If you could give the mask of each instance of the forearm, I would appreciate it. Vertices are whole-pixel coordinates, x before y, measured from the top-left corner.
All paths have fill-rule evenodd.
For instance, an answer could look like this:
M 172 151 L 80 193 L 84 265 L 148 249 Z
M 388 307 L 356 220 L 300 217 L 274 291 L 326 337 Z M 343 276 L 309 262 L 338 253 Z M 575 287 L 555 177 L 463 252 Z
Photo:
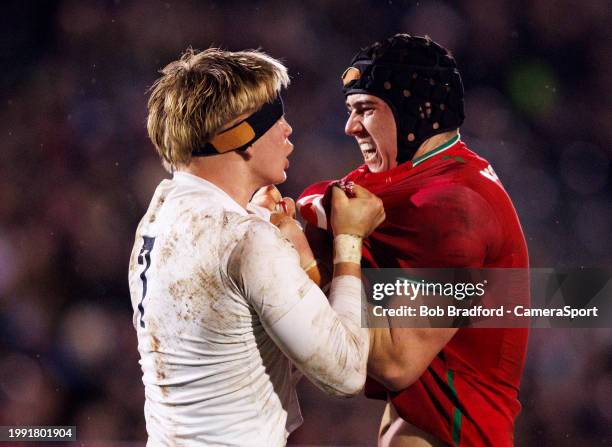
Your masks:
M 328 300 L 320 289 L 312 285 L 298 264 L 295 253 L 285 241 L 268 233 L 269 228 L 265 227 L 265 231 L 241 241 L 231 260 L 232 267 L 228 270 L 240 273 L 234 281 L 241 286 L 251 302 L 268 334 L 293 363 L 314 383 L 329 394 L 347 396 L 357 394 L 362 388 L 365 381 L 367 356 L 369 347 L 368 331 L 360 327 L 361 286 L 359 264 L 339 263 Z M 360 256 L 360 246 L 348 257 L 349 261 Z M 274 257 L 265 255 L 274 252 Z
M 362 307 L 361 303 L 362 291 L 360 263 L 361 255 L 361 238 L 348 235 L 341 235 L 334 240 L 334 277 L 332 281 L 329 296 L 329 303 L 334 311 L 339 322 L 331 322 L 331 334 L 325 348 L 333 350 L 330 357 L 339 359 L 340 365 L 353 364 L 352 368 L 344 368 L 345 379 L 344 390 L 330 389 L 328 384 L 318 382 L 319 386 L 332 394 L 351 395 L 361 390 L 365 381 L 366 375 L 367 358 L 369 347 L 369 331 L 361 326 Z M 337 342 L 344 339 L 342 343 Z
M 369 350 L 367 370 L 369 375 L 390 390 L 394 391 L 398 390 L 400 380 L 402 384 L 408 386 L 416 380 L 414 374 L 410 374 L 411 366 L 415 361 L 405 357 L 402 350 L 394 343 L 391 334 L 391 329 L 387 328 L 373 328 L 369 330 Z
M 357 278 L 345 275 L 334 280 L 332 287 L 332 297 L 329 302 L 323 293 L 314 286 L 293 309 L 278 321 L 266 329 L 285 353 L 302 372 L 316 385 L 329 394 L 348 397 L 357 394 L 362 389 L 366 375 L 366 366 L 369 343 L 367 330 L 360 327 L 360 313 L 358 304 L 361 284 Z
M 331 394 L 344 395 L 352 395 L 360 391 L 365 381 L 369 343 L 369 335 L 368 330 L 361 327 L 361 237 L 342 234 L 334 237 L 334 274 L 329 295 L 329 303 L 335 313 L 335 318 L 330 320 L 327 315 L 322 313 L 318 318 L 328 322 L 329 331 L 329 337 L 322 350 L 332 350 L 328 354 L 330 359 L 336 359 L 339 363 L 332 368 L 343 370 L 344 379 L 340 388 L 329 381 L 331 374 L 322 374 L 311 378 L 321 388 Z M 307 363 L 304 368 L 311 368 Z
M 366 341 L 366 350 L 369 350 L 369 333 L 367 329 L 361 327 L 361 321 L 363 312 L 362 289 L 360 260 L 361 262 L 362 238 L 353 235 L 341 234 L 334 238 L 334 275 L 331 285 L 329 296 L 329 302 L 345 326 L 361 339 Z M 364 358 L 368 357 L 366 351 Z
M 427 367 L 444 346 L 449 342 L 456 332 L 456 328 L 436 329 L 404 328 L 379 328 L 370 330 L 370 348 L 368 360 L 368 374 L 392 391 L 399 391 L 413 384 L 423 373 Z

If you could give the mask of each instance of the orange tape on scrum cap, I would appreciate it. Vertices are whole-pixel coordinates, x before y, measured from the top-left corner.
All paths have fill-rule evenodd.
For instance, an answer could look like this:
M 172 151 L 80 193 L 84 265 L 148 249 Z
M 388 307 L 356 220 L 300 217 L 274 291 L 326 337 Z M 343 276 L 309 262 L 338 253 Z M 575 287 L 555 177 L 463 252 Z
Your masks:
M 231 151 L 248 143 L 254 139 L 255 135 L 255 131 L 248 122 L 243 121 L 236 126 L 216 135 L 210 142 L 219 153 L 223 153 Z
M 224 131 L 218 134 L 210 141 L 203 146 L 192 151 L 192 156 L 204 156 L 215 155 L 237 150 L 245 150 L 268 131 L 284 114 L 282 98 L 279 94 L 273 102 L 264 104 L 261 108 L 243 121 Z
M 346 69 L 341 78 L 343 83 L 343 86 L 345 86 L 352 81 L 360 79 L 361 75 L 360 70 L 354 67 L 350 67 Z

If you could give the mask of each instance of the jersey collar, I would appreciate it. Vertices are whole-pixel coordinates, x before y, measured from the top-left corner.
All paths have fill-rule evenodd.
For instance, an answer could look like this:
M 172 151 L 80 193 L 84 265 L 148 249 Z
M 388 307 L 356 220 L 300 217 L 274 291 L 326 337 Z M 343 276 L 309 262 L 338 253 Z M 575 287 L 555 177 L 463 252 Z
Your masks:
M 184 184 L 189 184 L 196 188 L 207 192 L 215 196 L 220 203 L 226 208 L 243 215 L 248 215 L 248 211 L 243 208 L 228 194 L 222 189 L 213 183 L 205 179 L 183 171 L 175 171 L 173 174 L 173 180 L 177 181 Z
M 428 159 L 440 153 L 445 151 L 451 147 L 460 140 L 460 135 L 458 134 L 449 140 L 433 149 L 425 154 L 412 160 L 412 167 L 415 167 L 423 162 Z

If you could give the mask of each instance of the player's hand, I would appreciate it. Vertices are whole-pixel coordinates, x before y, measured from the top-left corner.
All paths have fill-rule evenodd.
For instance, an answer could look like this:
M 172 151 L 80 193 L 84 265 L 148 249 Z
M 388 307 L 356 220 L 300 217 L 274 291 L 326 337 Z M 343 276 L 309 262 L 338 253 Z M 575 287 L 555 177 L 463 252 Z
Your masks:
M 311 265 L 315 258 L 308 242 L 302 228 L 296 220 L 286 214 L 280 213 L 274 213 L 271 217 L 271 222 L 277 226 L 284 237 L 291 242 L 298 253 L 300 257 L 300 264 L 302 268 L 306 268 Z
M 251 200 L 252 204 L 266 208 L 270 211 L 275 211 L 277 204 L 281 201 L 282 197 L 280 191 L 273 185 L 269 185 L 259 189 L 254 195 Z
M 284 237 L 291 242 L 300 256 L 300 265 L 304 268 L 311 264 L 314 259 L 314 256 L 306 238 L 300 225 L 294 218 L 296 214 L 296 206 L 294 200 L 288 197 L 283 198 L 277 188 L 273 184 L 259 189 L 251 199 L 251 203 L 266 208 L 273 212 L 270 216 L 270 222 L 278 227 Z
M 296 213 L 296 209 L 295 202 L 289 197 L 282 198 L 279 190 L 273 185 L 269 185 L 259 189 L 254 195 L 251 201 L 252 204 L 266 208 L 271 212 L 284 214 L 294 218 Z
M 358 185 L 351 185 L 351 191 L 353 198 L 350 198 L 344 190 L 337 186 L 332 187 L 331 225 L 334 235 L 343 234 L 351 234 L 363 237 L 367 236 L 386 219 L 382 200 L 364 188 Z
M 295 202 L 292 198 L 288 197 L 283 197 L 277 206 L 277 211 L 282 213 L 294 219 L 296 215 L 296 206 Z

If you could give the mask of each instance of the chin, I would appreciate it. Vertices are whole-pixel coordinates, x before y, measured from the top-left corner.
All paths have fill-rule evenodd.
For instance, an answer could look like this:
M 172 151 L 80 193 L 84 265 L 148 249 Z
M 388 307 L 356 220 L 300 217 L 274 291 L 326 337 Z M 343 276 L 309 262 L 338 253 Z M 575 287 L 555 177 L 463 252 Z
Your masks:
M 286 172 L 283 171 L 282 175 L 276 177 L 272 183 L 273 184 L 277 185 L 283 183 L 287 180 L 287 176 Z
M 379 162 L 371 162 L 366 164 L 371 173 L 377 173 L 385 171 L 384 164 Z

